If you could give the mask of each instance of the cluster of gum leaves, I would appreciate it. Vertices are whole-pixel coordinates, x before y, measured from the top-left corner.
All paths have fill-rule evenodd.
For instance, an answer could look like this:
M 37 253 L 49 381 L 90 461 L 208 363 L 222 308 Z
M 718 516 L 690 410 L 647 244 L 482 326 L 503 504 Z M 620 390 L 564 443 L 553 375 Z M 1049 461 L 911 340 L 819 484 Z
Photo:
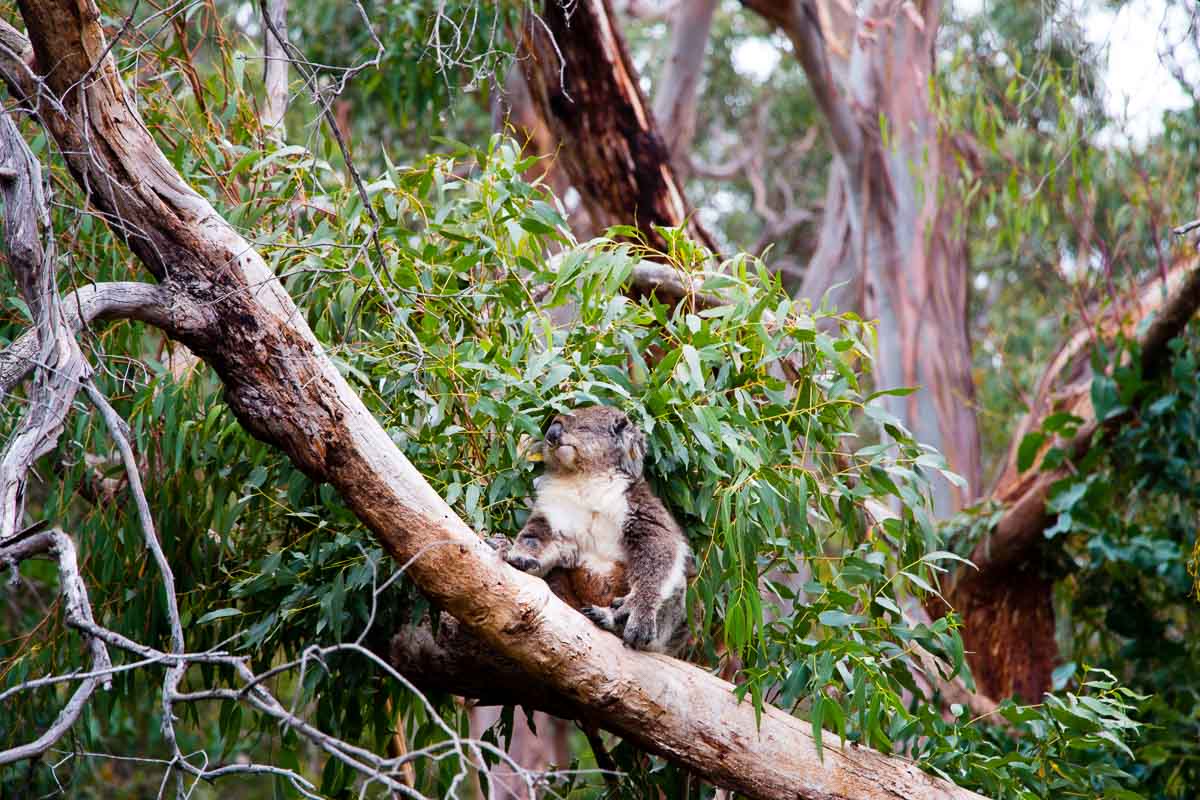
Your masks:
M 674 234 L 665 261 L 726 301 L 707 310 L 628 298 L 621 289 L 644 253 L 629 243 L 571 241 L 552 198 L 526 182 L 515 146 L 497 136 L 486 148 L 385 173 L 367 187 L 377 216 L 383 263 L 362 243 L 371 223 L 363 205 L 330 166 L 295 146 L 261 154 L 248 146 L 237 168 L 259 181 L 274 204 L 248 202 L 242 219 L 332 355 L 399 448 L 480 535 L 514 535 L 525 518 L 536 470 L 520 448 L 555 412 L 594 402 L 621 406 L 648 435 L 648 477 L 687 531 L 700 568 L 691 589 L 691 661 L 714 670 L 736 658 L 735 691 L 756 709 L 769 702 L 810 721 L 817 741 L 838 748 L 838 738 L 909 757 L 925 769 L 992 797 L 1129 796 L 1130 776 L 1117 766 L 1136 725 L 1127 715 L 1135 698 L 1108 673 L 1081 669 L 1079 692 L 1053 694 L 1034 707 L 1001 706 L 1005 727 L 943 703 L 927 689 L 913 648 L 924 647 L 944 660 L 944 677 L 970 682 L 953 616 L 925 625 L 911 619 L 944 570 L 957 564 L 930 518 L 925 485 L 942 460 L 918 444 L 862 387 L 870 365 L 872 328 L 851 315 L 816 314 L 787 295 L 760 264 L 739 256 L 719 266 Z M 251 654 L 261 671 L 310 647 L 358 638 L 384 652 L 390 634 L 426 612 L 419 592 L 402 578 L 375 595 L 396 568 L 328 486 L 315 485 L 280 455 L 246 435 L 222 404 L 216 380 L 201 366 L 177 379 L 146 329 L 123 323 L 89 344 L 103 386 L 131 423 L 166 552 L 175 568 L 190 652 L 223 643 Z M 31 506 L 76 534 L 100 621 L 152 644 L 165 640 L 162 600 L 127 503 L 95 499 L 121 474 L 113 462 L 83 456 L 112 452 L 98 423 L 77 413 Z M 398 718 L 415 750 L 445 737 L 408 693 L 359 656 L 336 655 L 272 682 L 325 730 L 382 751 Z M 321 774 L 321 791 L 333 797 L 350 790 L 356 776 L 240 705 L 179 706 L 181 742 L 214 762 L 246 756 Z M 158 671 L 133 670 L 115 675 L 115 691 L 99 694 L 66 749 L 155 754 Z M 31 605 L 3 617 L 0 687 L 77 663 L 80 644 L 55 615 Z M 613 741 L 623 793 L 639 797 L 655 785 L 671 796 L 712 794 L 678 768 Z M 0 742 L 49 723 L 63 699 L 61 691 L 22 695 L 0 711 Z M 75 254 L 106 278 L 127 276 L 129 268 L 96 222 L 85 219 Z M 452 757 L 416 762 L 420 788 L 436 796 L 461 768 Z M 96 760 L 75 758 L 56 777 L 86 785 L 103 778 Z M 197 666 L 184 687 L 234 683 L 222 668 Z M 452 698 L 434 698 L 448 720 L 466 734 L 466 715 Z M 602 792 L 583 775 L 563 778 L 555 791 Z M 53 587 L 54 569 L 37 563 L 23 570 L 29 581 Z M 504 741 L 512 711 L 487 736 Z M 576 747 L 576 767 L 592 764 L 587 747 Z M 895 509 L 894 518 L 867 512 L 872 503 Z M 49 773 L 35 766 L 27 780 L 47 784 Z M 5 405 L 8 430 L 20 409 Z M 13 305 L 10 332 L 24 324 Z

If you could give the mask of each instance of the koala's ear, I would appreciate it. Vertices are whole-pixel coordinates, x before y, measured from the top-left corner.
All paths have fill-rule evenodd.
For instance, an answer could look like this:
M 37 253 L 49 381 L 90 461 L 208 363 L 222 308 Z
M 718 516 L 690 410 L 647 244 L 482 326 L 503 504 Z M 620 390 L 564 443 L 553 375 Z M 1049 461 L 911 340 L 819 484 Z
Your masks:
M 621 469 L 631 477 L 638 478 L 642 476 L 646 449 L 646 443 L 644 435 L 636 427 L 627 424 L 622 427 L 622 440 Z

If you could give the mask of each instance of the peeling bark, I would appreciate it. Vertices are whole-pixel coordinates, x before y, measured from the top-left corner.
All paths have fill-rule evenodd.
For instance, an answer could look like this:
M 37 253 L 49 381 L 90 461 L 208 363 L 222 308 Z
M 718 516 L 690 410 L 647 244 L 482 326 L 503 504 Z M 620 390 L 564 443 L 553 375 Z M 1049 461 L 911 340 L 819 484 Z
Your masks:
M 673 227 L 684 226 L 690 238 L 715 251 L 715 243 L 697 220 L 672 169 L 670 153 L 637 82 L 637 76 L 606 0 L 579 0 L 568 7 L 559 0 L 546 0 L 539 16 L 528 13 L 522 25 L 518 59 L 537 109 L 563 146 L 558 157 L 599 230 L 615 225 L 633 225 L 652 249 L 663 251 L 668 244 L 653 226 Z
M 830 298 L 832 305 L 878 319 L 878 349 L 874 376 L 878 387 L 918 386 L 918 391 L 907 397 L 884 397 L 886 408 L 905 422 L 916 438 L 937 448 L 969 485 L 966 493 L 938 477 L 933 484 L 935 510 L 943 517 L 955 512 L 978 492 L 982 478 L 966 311 L 968 265 L 965 240 L 954 219 L 954 159 L 930 105 L 929 84 L 934 67 L 932 53 L 940 18 L 940 3 L 931 0 L 921 4 L 921 11 L 901 0 L 875 0 L 857 18 L 839 3 L 815 0 L 774 3 L 764 0 L 743 0 L 744 4 L 781 28 L 789 36 L 825 119 L 834 155 L 818 243 L 799 293 L 816 303 L 838 283 Z
M 99 22 L 99 11 L 91 0 L 20 0 L 42 81 L 57 101 L 39 100 L 37 111 L 89 199 L 165 287 L 204 310 L 204 316 L 175 335 L 213 368 L 225 387 L 225 398 L 242 425 L 253 435 L 276 446 L 317 481 L 327 481 L 422 590 L 496 653 L 517 663 L 530 678 L 587 710 L 600 724 L 718 784 L 753 798 L 973 798 L 979 795 L 925 774 L 908 761 L 851 745 L 840 747 L 831 733 L 819 753 L 807 723 L 767 705 L 759 719 L 750 703 L 739 703 L 727 683 L 691 665 L 665 657 L 629 651 L 615 637 L 596 628 L 552 595 L 546 583 L 508 567 L 453 511 L 400 452 L 327 357 L 303 317 L 257 252 L 179 177 L 158 148 L 120 82 Z M 24 80 L 8 58 L 0 58 L 9 86 L 19 93 Z

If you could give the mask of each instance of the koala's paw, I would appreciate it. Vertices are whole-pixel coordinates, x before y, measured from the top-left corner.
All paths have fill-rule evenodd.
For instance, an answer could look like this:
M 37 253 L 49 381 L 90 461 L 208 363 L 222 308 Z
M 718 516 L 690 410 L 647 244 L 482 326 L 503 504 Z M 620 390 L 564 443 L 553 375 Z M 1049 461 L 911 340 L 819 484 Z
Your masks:
M 501 554 L 502 557 L 506 555 L 512 543 L 511 540 L 503 536 L 493 536 L 485 539 L 485 543 L 489 545 L 494 550 Z
M 536 574 L 540 571 L 540 562 L 533 558 L 522 556 L 510 556 L 506 559 L 508 564 L 521 571 Z
M 649 649 L 657 637 L 657 627 L 653 615 L 631 615 L 625 625 L 623 636 L 624 643 L 632 649 L 643 650 Z

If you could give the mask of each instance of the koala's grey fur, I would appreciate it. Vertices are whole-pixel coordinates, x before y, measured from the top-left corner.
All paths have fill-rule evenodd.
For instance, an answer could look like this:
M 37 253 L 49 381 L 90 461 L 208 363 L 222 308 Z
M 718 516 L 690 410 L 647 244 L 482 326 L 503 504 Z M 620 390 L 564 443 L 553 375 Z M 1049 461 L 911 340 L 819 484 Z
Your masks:
M 580 408 L 554 418 L 541 445 L 546 471 L 535 483 L 536 499 L 531 515 L 505 557 L 513 567 L 544 577 L 555 568 L 582 570 L 606 580 L 627 584 L 629 590 L 606 606 L 588 605 L 579 609 L 597 625 L 622 637 L 628 647 L 676 654 L 686 642 L 686 579 L 695 573 L 694 560 L 682 530 L 663 503 L 654 495 L 643 476 L 645 437 L 619 409 L 602 406 Z

